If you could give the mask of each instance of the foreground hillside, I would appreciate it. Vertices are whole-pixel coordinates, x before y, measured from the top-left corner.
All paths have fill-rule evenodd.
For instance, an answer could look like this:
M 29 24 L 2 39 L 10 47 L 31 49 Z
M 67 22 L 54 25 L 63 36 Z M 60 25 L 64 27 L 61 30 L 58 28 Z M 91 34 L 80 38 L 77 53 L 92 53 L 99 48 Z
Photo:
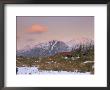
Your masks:
M 25 57 L 21 56 L 17 57 L 16 64 L 17 67 L 33 67 L 33 66 L 38 68 L 38 70 L 53 71 L 60 71 L 75 72 L 91 72 L 89 73 L 94 74 L 94 47 L 93 45 L 85 46 L 81 45 L 77 48 L 72 50 L 73 51 L 67 52 L 61 52 L 56 54 L 52 56 L 45 57 L 41 56 L 43 57 Z

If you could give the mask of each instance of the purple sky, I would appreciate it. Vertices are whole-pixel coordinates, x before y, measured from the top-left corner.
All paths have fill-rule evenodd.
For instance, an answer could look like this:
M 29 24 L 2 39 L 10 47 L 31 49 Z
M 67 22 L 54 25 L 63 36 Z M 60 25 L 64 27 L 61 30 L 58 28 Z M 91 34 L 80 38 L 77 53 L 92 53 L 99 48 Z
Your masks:
M 30 46 L 32 46 L 40 42 L 44 42 L 49 41 L 54 39 L 55 40 L 60 40 L 66 42 L 67 42 L 73 39 L 81 38 L 85 37 L 87 38 L 94 39 L 94 17 L 92 16 L 70 16 L 66 17 L 62 16 L 58 17 L 59 16 L 55 17 L 51 16 L 44 17 L 46 16 L 17 16 L 17 46 L 17 50 L 22 49 L 25 47 Z

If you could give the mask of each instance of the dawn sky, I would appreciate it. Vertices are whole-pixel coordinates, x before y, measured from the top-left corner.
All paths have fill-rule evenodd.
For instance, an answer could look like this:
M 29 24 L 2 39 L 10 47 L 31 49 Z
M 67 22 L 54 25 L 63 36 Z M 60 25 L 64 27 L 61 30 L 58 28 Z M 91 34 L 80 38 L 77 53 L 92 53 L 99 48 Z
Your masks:
M 73 39 L 81 38 L 85 37 L 87 38 L 94 39 L 94 17 L 92 16 L 76 16 L 78 17 L 74 16 L 66 17 L 62 16 L 58 17 L 48 16 L 47 17 L 43 16 L 39 17 L 41 16 L 17 16 L 16 23 L 17 21 L 17 50 L 22 49 L 25 47 L 32 46 L 38 43 L 44 42 L 52 40 L 60 40 L 66 42 L 67 42 Z

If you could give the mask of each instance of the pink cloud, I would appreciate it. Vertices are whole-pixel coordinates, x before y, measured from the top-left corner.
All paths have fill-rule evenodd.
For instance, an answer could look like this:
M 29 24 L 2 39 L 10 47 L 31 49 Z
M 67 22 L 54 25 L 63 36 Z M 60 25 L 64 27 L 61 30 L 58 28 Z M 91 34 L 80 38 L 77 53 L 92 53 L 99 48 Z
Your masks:
M 31 27 L 26 30 L 27 32 L 32 33 L 41 33 L 49 31 L 48 30 L 47 26 L 39 24 L 33 24 Z

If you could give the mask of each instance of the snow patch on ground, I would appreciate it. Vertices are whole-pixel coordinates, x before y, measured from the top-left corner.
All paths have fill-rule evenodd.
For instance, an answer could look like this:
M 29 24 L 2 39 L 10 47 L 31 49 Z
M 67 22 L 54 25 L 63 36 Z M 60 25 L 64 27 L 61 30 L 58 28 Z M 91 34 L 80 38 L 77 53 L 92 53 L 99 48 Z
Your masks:
M 82 62 L 85 63 L 93 63 L 95 61 L 84 61 L 86 62 Z
M 38 70 L 38 68 L 36 67 L 17 67 L 18 69 L 17 75 L 25 74 L 29 75 L 30 74 L 67 74 L 80 75 L 90 75 L 90 72 L 82 73 L 76 71 L 74 72 L 60 71 L 50 71 Z

